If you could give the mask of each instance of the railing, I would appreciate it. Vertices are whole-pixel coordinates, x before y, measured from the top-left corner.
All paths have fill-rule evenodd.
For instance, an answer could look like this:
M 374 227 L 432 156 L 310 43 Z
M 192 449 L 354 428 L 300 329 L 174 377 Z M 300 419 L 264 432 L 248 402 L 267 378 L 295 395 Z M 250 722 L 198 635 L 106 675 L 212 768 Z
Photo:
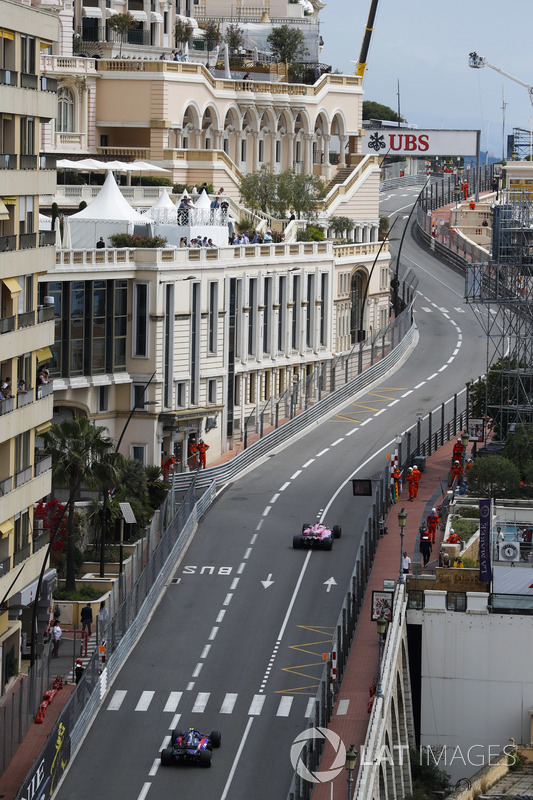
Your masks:
M 7 558 L 2 561 L 0 561 L 0 578 L 4 575 L 8 573 L 10 570 L 11 562 L 11 558 Z
M 13 488 L 13 477 L 11 476 L 0 482 L 0 496 L 3 496 L 9 493 Z M 1 410 L 1 403 L 0 408 Z
M 6 169 L 10 169 L 14 170 L 17 169 L 18 163 L 18 154 L 7 154 L 3 153 L 5 154 L 0 154 L 0 170 Z
M 32 466 L 30 465 L 24 469 L 19 472 L 15 474 L 15 488 L 18 488 L 28 482 L 32 479 Z
M 19 250 L 34 248 L 37 246 L 37 233 L 28 233 L 24 234 L 19 234 Z
M 58 80 L 50 77 L 41 75 L 40 78 L 41 90 L 47 92 L 53 93 L 57 93 L 58 85 Z
M 48 545 L 50 540 L 50 531 L 45 531 L 45 532 L 34 538 L 33 546 L 34 554 L 40 550 Z
M 56 243 L 56 233 L 53 229 L 49 231 L 40 231 L 38 237 L 38 241 L 39 247 L 50 246 L 54 246 Z
M 47 155 L 39 155 L 39 169 L 44 170 L 56 170 L 57 166 L 57 158 L 54 154 L 53 156 Z
M 17 235 L 10 235 L 8 236 L 0 236 L 0 252 L 13 251 L 17 249 Z
M 76 57 L 67 57 L 55 55 L 41 55 L 41 71 L 48 71 L 53 73 L 62 72 L 71 72 L 77 74 L 96 73 L 96 59 Z
M 8 333 L 14 331 L 15 329 L 16 316 L 12 316 L 10 317 L 0 318 L 0 334 Z
M 31 310 L 23 313 L 19 313 L 17 319 L 17 329 L 20 329 L 34 325 L 35 325 L 35 310 Z
M 13 558 L 13 567 L 17 566 L 30 557 L 31 553 L 31 546 L 29 543 L 14 553 Z
M 54 383 L 50 382 L 46 384 L 42 384 L 37 387 L 37 400 L 41 399 L 53 393 L 53 384 Z
M 34 89 L 34 90 L 38 89 L 39 83 L 39 77 L 35 74 L 21 72 L 21 88 Z
M 20 408 L 26 406 L 34 401 L 34 389 L 32 388 L 23 393 L 17 393 L 16 397 L 17 403 L 17 408 Z
M 14 398 L 5 398 L 0 400 L 0 417 L 14 410 L 15 407 L 14 402 Z
M 10 86 L 18 86 L 18 72 L 13 70 L 5 69 L 0 69 L 0 84 Z
M 130 44 L 145 46 L 151 45 L 151 31 L 142 29 L 133 29 L 124 34 L 112 30 L 104 26 L 98 26 L 93 28 L 78 27 L 77 32 L 83 42 L 102 42 Z
M 43 306 L 38 308 L 38 312 L 37 319 L 38 323 L 43 323 L 54 319 L 55 310 L 53 305 L 49 306 Z
M 38 156 L 29 154 L 20 154 L 20 170 L 33 170 L 37 169 L 38 165 Z
M 41 458 L 35 462 L 35 475 L 36 477 L 52 469 L 52 460 L 51 456 L 46 456 Z

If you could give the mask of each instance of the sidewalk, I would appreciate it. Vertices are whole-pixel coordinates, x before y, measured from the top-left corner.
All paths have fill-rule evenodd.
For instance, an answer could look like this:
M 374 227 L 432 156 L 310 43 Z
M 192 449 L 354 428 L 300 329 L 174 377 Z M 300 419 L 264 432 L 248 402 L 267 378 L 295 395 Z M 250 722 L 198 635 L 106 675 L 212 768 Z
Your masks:
M 415 563 L 422 561 L 418 547 L 419 527 L 433 507 L 439 505 L 447 488 L 447 480 L 455 437 L 428 458 L 420 484 L 418 495 L 413 501 L 409 501 L 408 488 L 405 482 L 398 502 L 391 508 L 387 521 L 388 534 L 380 540 L 356 631 L 332 718 L 327 727 L 338 734 L 347 748 L 353 743 L 359 752 L 364 744 L 370 717 L 368 712 L 369 688 L 376 683 L 378 674 L 379 648 L 376 622 L 371 620 L 372 590 L 383 590 L 383 579 L 398 579 L 400 569 L 401 541 L 397 518 L 398 513 L 403 507 L 407 514 L 403 548 Z M 342 770 L 341 774 L 333 781 L 333 791 L 330 783 L 316 784 L 313 793 L 313 800 L 330 800 L 332 790 L 335 797 L 346 794 L 346 771 Z M 436 566 L 443 534 L 438 530 L 430 561 L 425 571 L 430 571 Z M 354 781 L 357 777 L 358 765 L 355 766 Z

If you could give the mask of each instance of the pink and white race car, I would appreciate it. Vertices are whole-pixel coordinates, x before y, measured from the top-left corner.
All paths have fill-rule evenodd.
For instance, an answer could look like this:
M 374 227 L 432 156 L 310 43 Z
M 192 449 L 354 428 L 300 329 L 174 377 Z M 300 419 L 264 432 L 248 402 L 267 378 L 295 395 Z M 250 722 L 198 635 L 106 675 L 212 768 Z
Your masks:
M 312 525 L 306 523 L 302 527 L 302 533 L 293 537 L 293 548 L 298 549 L 307 547 L 331 550 L 333 545 L 333 539 L 337 539 L 341 537 L 341 528 L 338 524 L 330 528 L 321 523 L 317 523 Z

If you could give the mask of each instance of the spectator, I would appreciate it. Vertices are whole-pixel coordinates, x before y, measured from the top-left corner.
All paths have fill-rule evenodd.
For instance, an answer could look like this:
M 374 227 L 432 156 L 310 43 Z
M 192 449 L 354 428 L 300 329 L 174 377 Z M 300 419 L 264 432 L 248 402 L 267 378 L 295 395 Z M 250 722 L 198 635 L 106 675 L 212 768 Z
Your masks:
M 266 244 L 268 243 L 272 243 L 272 235 L 270 230 L 267 230 L 263 238 L 263 242 Z
M 105 605 L 105 601 L 101 601 L 100 607 L 97 613 L 97 619 L 98 633 L 100 640 L 104 639 L 106 634 L 109 617 L 109 613 Z
M 25 383 L 24 379 L 20 378 L 17 384 L 17 394 L 27 394 L 27 392 L 25 388 Z
M 93 614 L 91 605 L 89 603 L 83 608 L 81 612 L 81 616 L 82 630 L 87 632 L 88 636 L 91 636 L 91 628 L 93 620 Z
M 408 555 L 406 551 L 403 552 L 402 565 L 403 573 L 408 574 L 410 569 L 411 563 L 411 559 Z
M 81 658 L 78 658 L 76 662 L 75 673 L 75 678 L 76 686 L 80 681 L 84 671 L 83 663 Z
M 105 248 L 106 246 L 103 237 L 100 237 L 96 245 L 96 246 L 98 249 Z
M 53 648 L 52 657 L 57 658 L 59 654 L 59 648 L 62 637 L 62 631 L 59 624 L 59 622 L 56 618 L 51 633 Z

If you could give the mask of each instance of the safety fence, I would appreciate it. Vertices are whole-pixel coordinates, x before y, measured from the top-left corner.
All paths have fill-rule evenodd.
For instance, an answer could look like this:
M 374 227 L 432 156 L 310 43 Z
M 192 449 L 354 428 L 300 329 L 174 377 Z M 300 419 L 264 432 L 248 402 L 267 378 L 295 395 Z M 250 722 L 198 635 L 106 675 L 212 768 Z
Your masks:
M 324 668 L 313 709 L 307 723 L 308 728 L 327 727 L 332 715 L 336 699 L 346 667 L 364 600 L 365 593 L 380 537 L 384 532 L 383 520 L 394 500 L 394 494 L 391 490 L 390 468 L 385 468 L 375 486 L 372 507 L 363 526 L 363 532 L 355 563 L 331 645 L 331 652 L 336 654 L 335 673 L 331 654 Z M 466 388 L 431 411 L 417 415 L 417 422 L 403 433 L 395 444 L 398 454 L 398 464 L 402 470 L 409 466 L 415 457 L 428 457 L 446 442 L 455 436 L 468 422 L 467 407 L 468 393 Z M 287 800 L 309 800 L 315 785 L 301 777 L 300 773 L 317 771 L 324 746 L 324 739 L 310 738 L 300 754 L 300 765 L 294 773 Z M 371 718 L 372 725 L 367 732 L 367 742 L 376 736 L 375 725 L 379 723 L 375 712 Z M 386 660 L 393 651 L 389 648 L 384 657 L 383 672 L 393 672 Z M 356 658 L 357 654 L 353 653 L 351 658 Z

